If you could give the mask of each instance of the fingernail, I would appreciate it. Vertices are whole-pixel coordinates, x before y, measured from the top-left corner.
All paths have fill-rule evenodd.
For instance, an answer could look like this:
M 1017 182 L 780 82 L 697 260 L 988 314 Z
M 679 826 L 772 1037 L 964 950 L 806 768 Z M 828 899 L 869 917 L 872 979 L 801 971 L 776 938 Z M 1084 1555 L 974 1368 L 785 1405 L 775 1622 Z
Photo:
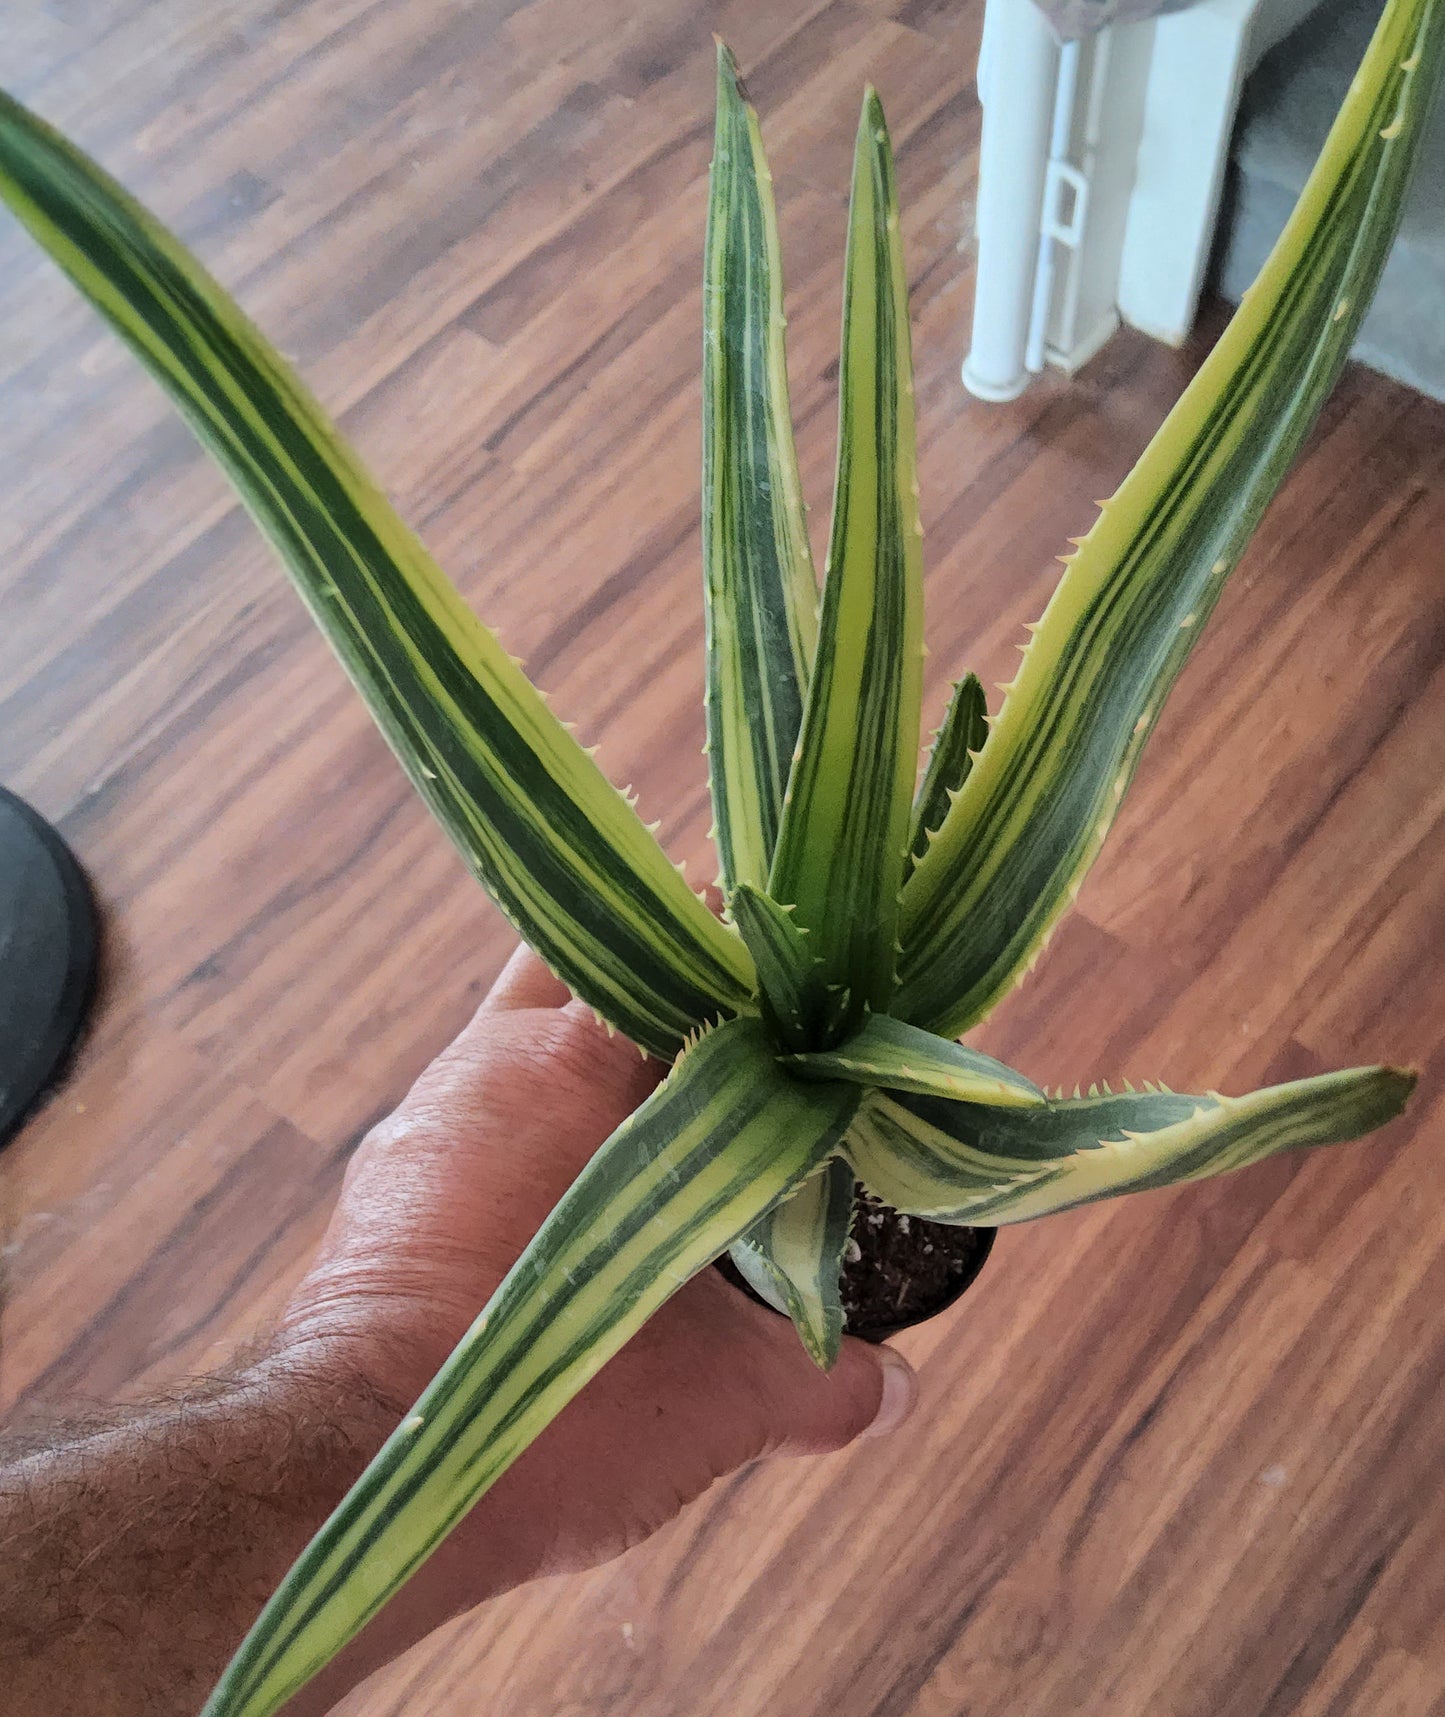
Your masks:
M 901 1355 L 885 1346 L 879 1349 L 883 1373 L 883 1387 L 878 1409 L 873 1420 L 861 1434 L 865 1439 L 885 1435 L 899 1427 L 912 1412 L 918 1396 L 918 1382 L 914 1370 Z

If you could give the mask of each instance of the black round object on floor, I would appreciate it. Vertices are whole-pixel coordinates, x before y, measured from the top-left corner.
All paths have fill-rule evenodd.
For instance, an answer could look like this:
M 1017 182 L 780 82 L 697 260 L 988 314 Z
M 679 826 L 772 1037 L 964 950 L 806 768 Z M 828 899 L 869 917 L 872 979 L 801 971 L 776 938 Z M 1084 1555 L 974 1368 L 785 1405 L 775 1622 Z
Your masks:
M 0 787 L 0 1146 L 12 1137 L 32 1105 L 61 1072 L 87 1018 L 94 987 L 98 943 L 96 917 L 90 891 L 80 867 L 56 831 L 14 795 Z

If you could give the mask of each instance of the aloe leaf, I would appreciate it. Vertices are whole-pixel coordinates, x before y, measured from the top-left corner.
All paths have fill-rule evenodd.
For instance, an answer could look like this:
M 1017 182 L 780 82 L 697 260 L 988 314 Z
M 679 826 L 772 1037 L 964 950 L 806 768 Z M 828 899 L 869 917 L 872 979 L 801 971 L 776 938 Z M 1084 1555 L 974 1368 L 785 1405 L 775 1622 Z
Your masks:
M 780 1063 L 803 1078 L 838 1079 L 889 1090 L 933 1095 L 1002 1107 L 1042 1106 L 1045 1094 L 1012 1068 L 982 1053 L 887 1016 L 874 1016 L 843 1043 L 829 1050 L 784 1054 Z
M 706 1034 L 681 1057 L 665 1082 L 593 1157 L 409 1415 L 295 1564 L 238 1651 L 206 1707 L 204 1717 L 269 1717 L 359 1631 L 562 1408 L 668 1297 L 809 1176 L 837 1145 L 856 1109 L 858 1093 L 847 1087 L 807 1087 L 777 1070 L 759 1021 L 739 1018 Z
M 971 672 L 955 683 L 944 721 L 935 735 L 923 781 L 915 797 L 909 855 L 916 862 L 926 851 L 933 833 L 942 825 L 951 803 L 961 789 L 988 736 L 986 697 L 981 683 Z
M 840 1288 L 843 1252 L 849 1236 L 854 1204 L 855 1175 L 847 1163 L 837 1160 L 825 1164 L 787 1198 L 775 1205 L 730 1251 L 735 1266 L 758 1294 L 793 1321 L 808 1353 L 821 1368 L 830 1369 L 838 1357 L 844 1322 Z
M 947 1222 L 998 1226 L 1030 1219 L 1107 1197 L 1219 1175 L 1288 1149 L 1332 1144 L 1364 1135 L 1400 1114 L 1416 1080 L 1413 1073 L 1377 1066 L 1332 1073 L 1265 1089 L 1241 1098 L 1178 1095 L 1160 1090 L 1059 1100 L 1035 1109 L 1000 1109 L 928 1098 L 873 1095 L 859 1116 L 843 1149 L 854 1170 L 871 1192 L 905 1212 Z
M 0 196 L 140 357 L 226 472 L 274 547 L 419 792 L 511 921 L 577 994 L 644 1048 L 668 1058 L 697 1024 L 748 1006 L 753 976 L 746 950 L 693 893 L 624 798 L 547 708 L 522 671 L 474 616 L 287 365 L 211 277 L 124 190 L 63 138 L 8 97 L 0 96 Z
M 864 101 L 855 155 L 844 289 L 837 479 L 817 654 L 805 707 L 799 751 L 791 772 L 768 894 L 794 904 L 831 983 L 850 990 L 853 1018 L 887 1009 L 894 987 L 898 899 L 906 853 L 917 749 L 921 687 L 921 529 L 918 518 L 913 395 L 907 292 L 891 152 L 879 98 L 870 88 Z
M 811 950 L 809 934 L 798 925 L 793 911 L 748 885 L 740 884 L 729 898 L 729 910 L 755 965 L 762 1009 L 783 1043 L 798 1049 L 811 1044 L 820 1033 L 825 1033 L 837 1010 L 827 989 L 820 960 Z
M 1270 497 L 1281 481 L 1347 356 L 1395 232 L 1445 48 L 1445 6 L 1438 0 L 1391 0 L 1295 212 L 1230 325 L 1141 458 L 1073 554 L 990 731 L 988 743 L 904 889 L 899 992 L 892 1011 L 948 1036 L 957 1036 L 984 1015 L 1034 959 L 1098 853 L 1161 705 Z
M 723 886 L 766 886 L 817 636 L 817 594 L 790 420 L 778 231 L 771 186 L 756 114 L 746 99 L 735 59 L 719 40 L 716 127 L 705 255 L 703 406 L 703 536 L 708 655 L 707 728 L 715 823 Z

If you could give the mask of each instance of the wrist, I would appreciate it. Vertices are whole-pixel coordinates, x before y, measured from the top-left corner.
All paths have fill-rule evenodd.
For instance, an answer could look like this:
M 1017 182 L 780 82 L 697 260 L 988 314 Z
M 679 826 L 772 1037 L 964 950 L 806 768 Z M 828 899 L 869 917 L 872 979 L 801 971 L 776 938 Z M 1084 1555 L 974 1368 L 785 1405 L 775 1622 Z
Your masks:
M 313 1428 L 323 1422 L 327 1430 L 300 1459 L 313 1473 L 316 1500 L 325 1502 L 306 1524 L 308 1538 L 323 1522 L 405 1416 L 432 1373 L 415 1382 L 400 1356 L 401 1332 L 368 1319 L 363 1330 L 348 1320 L 314 1316 L 304 1302 L 289 1310 L 271 1345 L 247 1368 L 259 1391 Z M 357 1685 L 451 1618 L 536 1577 L 543 1558 L 524 1508 L 517 1508 L 505 1480 L 473 1510 L 463 1528 L 444 1541 L 430 1561 L 285 1708 L 285 1717 L 323 1717 Z
M 307 1279 L 283 1310 L 257 1364 L 279 1389 L 353 1399 L 357 1435 L 379 1447 L 430 1382 L 466 1328 L 470 1318 L 444 1318 L 408 1294 L 349 1285 L 344 1288 Z
M 349 1474 L 339 1498 L 409 1414 L 469 1325 L 419 1317 L 415 1302 L 380 1294 L 349 1297 L 344 1305 L 302 1292 L 287 1306 L 266 1348 L 251 1369 L 263 1386 L 302 1405 L 309 1421 L 323 1414 L 338 1439 L 331 1465 Z M 478 1576 L 486 1575 L 490 1597 L 537 1576 L 546 1560 L 546 1546 L 538 1541 L 537 1523 L 511 1473 L 503 1475 L 468 1517 L 477 1531 L 467 1555 L 474 1557 L 479 1536 L 486 1548 L 465 1585 L 474 1588 Z
M 253 1427 L 256 1446 L 264 1446 L 270 1436 L 266 1426 L 287 1426 L 288 1470 L 283 1486 L 317 1525 L 357 1478 L 403 1417 L 408 1402 L 382 1388 L 377 1369 L 359 1344 L 338 1336 L 288 1335 L 279 1329 L 238 1368 L 234 1375 L 234 1410 L 238 1427 Z
M 197 1379 L 143 1404 L 94 1412 L 52 1429 L 45 1442 L 0 1451 L 0 1647 L 9 1709 L 23 1717 L 53 1710 L 57 1684 L 67 1688 L 66 1709 L 103 1709 L 120 1717 L 194 1712 L 262 1605 L 314 1531 L 354 1481 L 386 1433 L 383 1413 L 367 1391 L 295 1356 L 268 1350 L 219 1377 Z

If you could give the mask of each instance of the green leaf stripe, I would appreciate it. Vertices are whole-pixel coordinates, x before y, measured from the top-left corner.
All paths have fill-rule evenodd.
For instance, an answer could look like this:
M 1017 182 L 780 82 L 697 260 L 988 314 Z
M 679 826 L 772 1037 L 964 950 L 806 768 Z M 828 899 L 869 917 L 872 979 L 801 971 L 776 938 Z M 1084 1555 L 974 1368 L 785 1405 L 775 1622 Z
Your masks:
M 1004 1110 L 927 1098 L 875 1095 L 866 1102 L 843 1148 L 857 1175 L 873 1193 L 906 1212 L 950 1223 L 1001 1225 L 1024 1221 L 1105 1198 L 1231 1172 L 1284 1150 L 1330 1144 L 1365 1135 L 1400 1113 L 1415 1083 L 1414 1075 L 1394 1068 L 1370 1067 L 1337 1072 L 1259 1091 L 1242 1098 L 1146 1093 L 1114 1094 L 1055 1102 L 1044 1108 Z
M 835 1149 L 857 1106 L 855 1089 L 803 1086 L 777 1070 L 757 1020 L 734 1020 L 707 1034 L 681 1058 L 664 1084 L 603 1146 L 550 1217 L 437 1377 L 294 1567 L 247 1637 L 205 1709 L 204 1717 L 268 1717 L 331 1658 L 410 1576 L 539 1432 L 669 1296 L 806 1178 Z
M 1034 958 L 1071 900 L 1104 839 L 1160 707 L 1261 513 L 1287 470 L 1349 351 L 1393 237 L 1445 49 L 1445 7 L 1436 0 L 1392 0 L 1294 214 L 1236 316 L 1142 457 L 1071 557 L 978 760 L 904 889 L 901 983 L 893 1011 L 950 1037 L 983 1016 Z
M 985 1054 L 887 1016 L 873 1016 L 845 1042 L 829 1050 L 782 1055 L 781 1063 L 803 1077 L 843 1080 L 892 1090 L 927 1094 L 1002 1107 L 1038 1106 L 1045 1102 L 1044 1094 L 1021 1074 Z
M 811 950 L 808 933 L 799 926 L 793 911 L 746 884 L 740 884 L 729 899 L 729 909 L 757 970 L 760 1001 L 765 1016 L 774 1027 L 781 1042 L 797 1048 L 808 1046 L 836 1029 L 847 1001 L 830 992 L 824 980 L 822 964 Z
M 700 1022 L 749 1006 L 753 972 L 746 951 L 693 894 L 626 801 L 555 718 L 517 665 L 473 615 L 367 474 L 297 378 L 221 289 L 113 180 L 15 101 L 0 95 L 0 195 L 146 364 L 232 479 L 245 503 L 276 549 L 418 790 L 516 927 L 581 997 L 643 1047 L 668 1057 Z
M 731 1250 L 732 1259 L 742 1275 L 760 1296 L 791 1318 L 810 1356 L 823 1369 L 830 1369 L 838 1357 L 844 1325 L 840 1286 L 843 1252 L 850 1233 L 854 1206 L 855 1175 L 847 1163 L 836 1159 L 824 1165 L 787 1198 L 773 1207 Z
M 850 987 L 852 1016 L 887 1010 L 894 989 L 898 912 L 917 756 L 922 664 L 921 528 L 918 515 L 912 370 L 906 280 L 891 151 L 878 94 L 870 88 L 865 96 L 855 152 L 844 290 L 837 473 L 828 569 L 825 577 L 819 642 L 768 891 L 777 900 L 795 905 L 832 984 Z
M 817 636 L 817 594 L 790 420 L 780 254 L 773 197 L 756 114 L 746 100 L 734 57 L 719 40 L 716 127 L 705 257 L 703 407 L 703 535 L 707 633 L 707 727 L 716 830 L 723 886 L 766 885 Z
M 942 824 L 953 799 L 957 797 L 989 735 L 985 692 L 977 676 L 970 673 L 955 683 L 944 721 L 935 734 L 924 779 L 915 798 L 909 856 L 916 862 L 926 850 L 934 833 Z

